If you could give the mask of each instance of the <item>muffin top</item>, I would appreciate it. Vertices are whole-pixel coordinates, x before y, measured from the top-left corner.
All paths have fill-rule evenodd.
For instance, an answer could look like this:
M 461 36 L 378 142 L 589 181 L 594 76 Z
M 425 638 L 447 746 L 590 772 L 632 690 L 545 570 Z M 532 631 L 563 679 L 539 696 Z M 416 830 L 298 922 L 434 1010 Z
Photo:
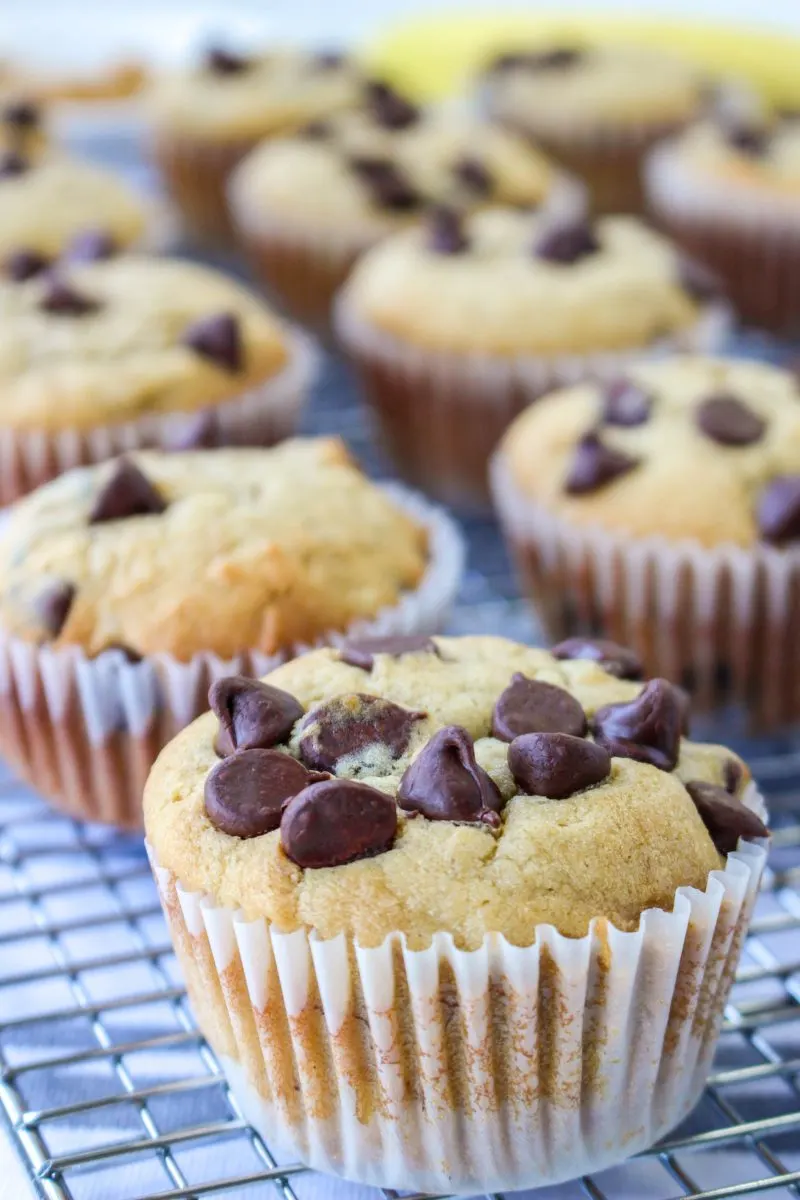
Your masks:
M 740 836 L 762 835 L 764 829 L 740 801 L 747 771 L 722 747 L 693 744 L 680 736 L 686 719 L 686 696 L 666 681 L 635 682 L 641 667 L 632 653 L 612 644 L 573 640 L 548 653 L 495 637 L 419 638 L 349 642 L 296 659 L 270 674 L 263 685 L 236 677 L 213 685 L 213 710 L 186 729 L 162 752 L 151 774 L 143 801 L 147 835 L 162 866 L 174 872 L 184 888 L 210 893 L 215 902 L 272 921 L 282 932 L 309 926 L 326 939 L 344 931 L 366 946 L 377 946 L 391 931 L 402 931 L 416 949 L 438 931 L 450 932 L 460 947 L 475 948 L 487 932 L 501 932 L 514 944 L 529 945 L 538 924 L 551 923 L 567 936 L 583 936 L 592 918 L 605 918 L 624 930 L 636 929 L 643 910 L 655 906 L 671 910 L 678 886 L 703 888 Z
M 676 143 L 676 148 L 681 157 L 693 170 L 718 179 L 728 185 L 750 189 L 757 194 L 783 195 L 796 209 L 800 195 L 800 114 L 772 120 L 760 117 L 707 121 L 692 126 Z
M 22 282 L 0 283 L 0 424 L 19 429 L 87 428 L 156 413 L 191 411 L 212 405 L 276 374 L 287 361 L 285 330 L 263 303 L 231 279 L 211 269 L 183 261 L 130 256 L 102 260 L 62 263 L 57 272 L 43 271 Z
M 292 138 L 268 140 L 254 150 L 237 169 L 232 184 L 234 202 L 245 216 L 252 211 L 253 220 L 275 218 L 345 235 L 351 231 L 358 236 L 379 236 L 417 218 L 424 205 L 445 204 L 464 210 L 496 203 L 536 208 L 551 190 L 556 175 L 546 159 L 520 137 L 469 116 L 446 111 L 422 111 L 382 85 L 369 84 L 361 108 L 311 123 Z
M 678 255 L 669 242 L 631 217 L 606 217 L 590 225 L 582 219 L 541 213 L 530 214 L 499 208 L 477 213 L 465 221 L 447 211 L 435 215 L 424 227 L 398 232 L 372 249 L 360 260 L 343 291 L 345 314 L 365 320 L 375 329 L 428 348 L 446 351 L 480 351 L 500 355 L 577 353 L 643 346 L 692 326 L 697 321 L 702 299 L 684 273 Z
M 165 652 L 183 661 L 204 650 L 227 659 L 246 649 L 272 654 L 346 628 L 357 618 L 371 618 L 418 583 L 426 567 L 427 533 L 360 473 L 337 440 L 296 440 L 268 450 L 224 450 L 178 454 L 143 453 L 93 467 L 72 470 L 18 502 L 0 536 L 0 625 L 19 638 L 60 648 L 76 644 L 92 657 L 107 649 L 123 649 L 130 657 Z
M 624 377 L 605 386 L 585 384 L 546 396 L 519 416 L 504 437 L 501 452 L 518 490 L 572 524 L 593 525 L 638 537 L 656 535 L 675 541 L 690 539 L 708 547 L 723 544 L 750 546 L 760 541 L 781 546 L 800 540 L 800 393 L 795 375 L 771 366 L 743 360 L 686 357 L 632 366 Z
M 634 128 L 643 124 L 679 124 L 697 115 L 704 97 L 705 80 L 695 67 L 664 52 L 641 47 L 608 45 L 592 47 L 558 46 L 501 55 L 489 67 L 484 77 L 489 111 L 496 117 L 516 121 L 546 135 L 579 135 L 608 128 Z
M 253 138 L 294 131 L 310 120 L 349 106 L 358 99 L 360 79 L 359 72 L 349 58 L 337 53 L 315 53 L 286 49 L 244 55 L 222 48 L 211 48 L 200 63 L 185 70 L 164 75 L 153 84 L 148 97 L 150 114 L 156 129 L 203 139 Z

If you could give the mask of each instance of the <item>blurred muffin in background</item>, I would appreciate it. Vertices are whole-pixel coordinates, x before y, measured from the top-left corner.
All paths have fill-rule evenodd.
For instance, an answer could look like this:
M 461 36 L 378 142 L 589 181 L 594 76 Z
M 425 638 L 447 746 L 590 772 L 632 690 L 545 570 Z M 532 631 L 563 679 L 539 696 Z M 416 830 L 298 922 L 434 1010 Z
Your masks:
M 645 48 L 612 45 L 591 47 L 555 46 L 503 54 L 489 65 L 480 81 L 489 115 L 525 133 L 571 172 L 583 179 L 590 191 L 595 212 L 643 212 L 644 205 L 641 171 L 644 156 L 653 145 L 692 121 L 703 109 L 707 84 L 702 74 L 694 67 L 670 55 Z
M 244 154 L 264 138 L 294 133 L 309 122 L 353 105 L 358 99 L 359 73 L 352 61 L 343 54 L 282 49 L 248 55 L 213 46 L 198 65 L 157 78 L 149 90 L 147 106 L 152 154 L 192 236 L 214 242 L 227 242 L 230 232 L 224 188 L 229 172 Z

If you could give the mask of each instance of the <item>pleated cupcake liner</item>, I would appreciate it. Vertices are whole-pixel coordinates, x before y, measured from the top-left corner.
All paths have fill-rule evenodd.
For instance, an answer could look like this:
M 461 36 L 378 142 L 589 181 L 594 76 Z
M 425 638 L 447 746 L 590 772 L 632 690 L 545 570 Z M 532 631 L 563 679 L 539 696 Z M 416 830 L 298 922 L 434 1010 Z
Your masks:
M 74 817 L 136 829 L 142 824 L 142 795 L 149 770 L 161 749 L 177 732 L 208 709 L 208 689 L 215 680 L 231 674 L 263 675 L 294 656 L 320 645 L 341 643 L 346 637 L 440 632 L 447 622 L 460 583 L 464 560 L 464 542 L 451 518 L 401 486 L 385 485 L 387 496 L 412 519 L 427 527 L 429 561 L 419 585 L 372 617 L 356 620 L 345 630 L 329 631 L 309 645 L 298 644 L 271 655 L 253 649 L 228 660 L 211 653 L 199 653 L 186 663 L 164 652 L 132 664 L 121 650 L 109 650 L 92 659 L 80 648 L 39 646 L 0 630 L 0 754 L 18 775 L 61 810 Z
M 265 918 L 250 919 L 183 885 L 148 849 L 166 917 L 200 1028 L 212 1045 L 244 1115 L 280 1157 L 363 1184 L 433 1193 L 484 1193 L 542 1186 L 606 1168 L 651 1145 L 688 1115 L 702 1093 L 766 858 L 765 845 L 741 841 L 722 869 L 711 872 L 705 891 L 679 887 L 672 911 L 647 910 L 635 932 L 623 932 L 598 917 L 583 938 L 567 938 L 547 924 L 531 928 L 531 944 L 521 948 L 492 933 L 473 951 L 460 950 L 448 933 L 435 934 L 428 949 L 412 949 L 402 933 L 393 933 L 377 948 L 363 948 L 345 935 L 322 941 L 313 930 L 280 931 Z M 764 807 L 752 786 L 745 800 L 761 812 Z
M 759 544 L 749 548 L 726 545 L 708 548 L 694 541 L 672 542 L 660 537 L 637 538 L 593 526 L 573 524 L 533 501 L 516 484 L 501 449 L 495 456 L 491 470 L 495 507 L 525 591 L 533 603 L 549 642 L 575 635 L 606 636 L 638 651 L 649 675 L 668 677 L 693 693 L 695 711 L 715 716 L 728 736 L 773 733 L 792 727 L 800 720 L 800 548 L 781 549 Z
M 191 240 L 228 250 L 234 242 L 226 194 L 227 179 L 240 160 L 260 142 L 260 137 L 231 138 L 218 142 L 162 131 L 150 136 L 148 150 L 180 215 L 184 230 Z

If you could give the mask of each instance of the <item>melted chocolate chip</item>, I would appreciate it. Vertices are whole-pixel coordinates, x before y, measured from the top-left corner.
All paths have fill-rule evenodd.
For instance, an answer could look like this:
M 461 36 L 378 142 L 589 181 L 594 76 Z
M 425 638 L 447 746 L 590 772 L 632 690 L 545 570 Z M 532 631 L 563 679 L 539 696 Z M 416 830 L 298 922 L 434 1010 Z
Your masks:
M 182 342 L 200 356 L 229 372 L 234 373 L 242 369 L 243 361 L 243 346 L 239 318 L 234 313 L 218 313 L 198 320 L 187 328 L 182 337 Z
M 466 730 L 459 726 L 448 726 L 438 731 L 406 770 L 400 782 L 397 797 L 400 807 L 406 811 L 418 813 L 431 820 L 498 825 L 502 798 L 492 779 L 476 762 L 473 742 Z
M 26 173 L 30 168 L 30 164 L 22 155 L 14 151 L 8 151 L 0 156 L 0 179 L 8 179 L 18 177 Z
M 600 245 L 590 225 L 583 219 L 578 219 L 568 223 L 557 223 L 543 229 L 534 246 L 534 252 L 537 257 L 548 262 L 565 265 L 571 265 L 599 251 Z
M 248 58 L 221 47 L 212 46 L 207 50 L 205 60 L 206 68 L 215 74 L 224 76 L 240 74 L 248 70 L 252 64 Z
M 492 718 L 492 735 L 508 743 L 523 734 L 539 732 L 558 732 L 580 737 L 584 736 L 587 730 L 587 721 L 582 706 L 567 690 L 548 683 L 529 679 L 517 672 L 512 678 L 510 685 L 502 692 L 495 705 Z
M 74 584 L 66 581 L 58 581 L 47 587 L 35 597 L 32 606 L 35 617 L 51 638 L 55 638 L 59 636 L 67 620 L 75 598 L 77 590 Z
M 220 729 L 216 743 L 216 750 L 222 757 L 239 751 L 257 748 L 267 749 L 287 740 L 296 722 L 304 716 L 304 709 L 293 695 L 273 686 L 241 676 L 229 676 L 214 682 L 209 691 L 209 705 L 220 721 Z
M 207 409 L 191 415 L 173 427 L 165 440 L 165 449 L 171 452 L 181 452 L 204 449 L 214 449 L 224 444 L 222 431 L 217 413 L 213 410 Z
M 578 443 L 564 483 L 564 490 L 571 495 L 581 495 L 598 490 L 631 471 L 639 465 L 641 460 L 604 443 L 596 432 L 588 432 Z
M 12 253 L 5 261 L 4 266 L 6 275 L 15 282 L 24 282 L 48 269 L 50 262 L 44 255 L 32 250 L 21 249 Z
M 252 838 L 277 829 L 280 824 L 283 805 L 317 778 L 312 776 L 305 767 L 287 754 L 273 749 L 254 748 L 243 750 L 226 758 L 215 766 L 207 776 L 204 789 L 206 813 L 212 824 L 224 833 L 241 838 Z
M 646 423 L 649 419 L 654 399 L 633 381 L 623 378 L 611 382 L 605 389 L 602 402 L 601 419 L 603 423 L 624 427 L 635 427 Z
M 520 735 L 509 745 L 508 764 L 515 781 L 524 793 L 554 799 L 563 799 L 602 781 L 608 777 L 611 766 L 611 757 L 604 747 L 583 738 L 560 732 L 537 732 Z
M 437 206 L 430 211 L 427 221 L 428 234 L 427 241 L 427 247 L 435 253 L 445 255 L 453 255 L 461 253 L 468 249 L 469 243 L 464 231 L 463 224 L 460 214 L 453 209 L 443 206 Z
M 691 298 L 700 303 L 709 303 L 720 299 L 724 294 L 724 287 L 718 275 L 706 266 L 694 259 L 687 256 L 681 256 L 678 260 L 678 280 L 682 288 Z
M 592 639 L 580 637 L 571 637 L 553 647 L 551 652 L 558 660 L 573 659 L 594 661 L 608 673 L 620 679 L 638 680 L 643 677 L 644 669 L 641 659 L 634 651 L 607 639 Z
M 413 653 L 427 653 L 439 655 L 436 644 L 431 638 L 424 635 L 394 635 L 394 636 L 348 639 L 342 643 L 339 652 L 340 659 L 349 665 L 369 671 L 373 668 L 375 655 L 381 654 L 397 658 Z
M 118 248 L 112 236 L 106 231 L 98 229 L 84 231 L 76 236 L 70 243 L 65 256 L 70 261 L 88 262 L 105 260 L 114 256 L 117 252 Z
M 593 720 L 593 729 L 597 742 L 606 748 L 612 756 L 631 758 L 666 771 L 673 771 L 678 759 L 681 734 L 686 718 L 686 699 L 676 687 L 665 680 L 657 678 L 650 681 L 636 698 L 630 702 L 608 705 L 598 710 Z
M 384 852 L 391 847 L 397 828 L 397 808 L 391 797 L 367 785 L 349 780 L 331 780 L 312 783 L 285 805 L 281 826 L 281 841 L 286 856 L 303 869 L 333 867 Z
M 494 187 L 494 181 L 491 173 L 483 161 L 473 156 L 465 156 L 455 163 L 453 172 L 459 182 L 481 198 L 486 198 L 490 196 Z
M 777 476 L 763 488 L 759 498 L 757 512 L 757 519 L 761 537 L 768 542 L 779 544 L 800 539 L 800 475 Z
M 2 111 L 2 119 L 5 124 L 17 130 L 28 131 L 38 128 L 41 121 L 41 111 L 38 105 L 29 100 L 17 100 L 6 104 Z
M 687 782 L 685 786 L 691 797 L 716 849 L 720 854 L 727 855 L 736 850 L 740 838 L 748 840 L 769 837 L 769 831 L 760 818 L 722 787 L 699 780 Z
M 415 124 L 419 119 L 419 109 L 385 83 L 377 81 L 368 81 L 365 88 L 366 105 L 374 121 L 384 128 L 394 130 L 405 129 Z
M 418 208 L 421 202 L 421 198 L 402 172 L 390 159 L 365 156 L 354 156 L 349 161 L 351 168 L 367 187 L 374 203 L 383 208 L 394 211 L 408 211 Z
M 736 759 L 730 757 L 725 760 L 723 768 L 723 779 L 725 790 L 732 795 L 737 795 L 744 777 L 744 771 L 740 762 Z
M 52 315 L 75 317 L 82 317 L 98 311 L 101 306 L 100 302 L 93 298 L 85 295 L 57 276 L 53 275 L 48 278 L 42 295 L 39 301 L 39 308 Z
M 167 506 L 162 496 L 135 464 L 130 459 L 120 458 L 112 473 L 96 497 L 89 518 L 89 524 L 95 524 L 146 515 L 156 515 L 164 512 Z
M 765 433 L 767 422 L 734 395 L 721 393 L 708 397 L 696 409 L 696 422 L 699 429 L 713 441 L 726 446 L 745 446 L 759 441 Z
M 309 122 L 303 126 L 298 135 L 302 138 L 313 141 L 323 141 L 328 139 L 332 135 L 333 129 L 330 123 L 321 119 L 317 119 Z
M 391 760 L 399 758 L 406 750 L 415 724 L 424 714 L 405 709 L 385 699 L 365 694 L 353 694 L 335 698 L 320 705 L 306 716 L 299 745 L 301 759 L 310 767 L 318 770 L 335 772 L 338 762 L 343 758 L 376 746 L 389 753 Z

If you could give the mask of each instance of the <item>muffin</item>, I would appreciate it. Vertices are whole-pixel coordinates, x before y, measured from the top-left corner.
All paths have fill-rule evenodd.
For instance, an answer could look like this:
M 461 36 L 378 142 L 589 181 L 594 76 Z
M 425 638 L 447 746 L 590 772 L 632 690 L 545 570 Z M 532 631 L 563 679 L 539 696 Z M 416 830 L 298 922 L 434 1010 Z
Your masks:
M 0 382 L 4 400 L 0 423 L 0 501 L 5 504 L 71 466 L 97 461 L 140 446 L 271 444 L 294 432 L 299 410 L 314 373 L 315 360 L 306 337 L 281 324 L 260 300 L 220 273 L 183 261 L 127 256 L 119 258 L 63 262 L 56 269 L 0 284 Z
M 568 183 L 539 152 L 511 132 L 453 111 L 420 110 L 380 83 L 365 86 L 364 103 L 357 109 L 314 122 L 292 137 L 268 140 L 256 149 L 234 170 L 228 194 L 236 234 L 255 270 L 291 314 L 315 326 L 327 328 L 332 297 L 361 253 L 386 235 L 417 221 L 425 207 L 444 204 L 465 211 L 496 204 L 535 209 L 546 203 L 555 210 L 571 196 Z
M 298 50 L 276 50 L 246 56 L 221 47 L 212 47 L 198 65 L 157 78 L 147 93 L 152 155 L 191 235 L 202 240 L 226 243 L 231 235 L 225 196 L 226 177 L 239 159 L 264 138 L 291 134 L 309 122 L 350 106 L 358 99 L 360 81 L 357 69 L 346 56 L 335 53 L 314 53 Z
M 696 692 L 699 708 L 724 712 L 729 726 L 740 715 L 742 729 L 769 730 L 795 725 L 800 715 L 800 664 L 796 650 L 800 633 L 800 390 L 793 374 L 756 362 L 686 357 L 663 363 L 633 365 L 611 385 L 584 384 L 546 397 L 512 424 L 497 453 L 492 472 L 497 509 L 526 586 L 552 639 L 588 632 L 627 642 L 641 655 L 648 668 Z
M 784 336 L 800 335 L 800 122 L 795 115 L 769 121 L 759 118 L 724 118 L 699 124 L 652 153 L 646 173 L 650 204 L 660 222 L 680 244 L 718 273 L 743 320 Z
M 246 1116 L 282 1156 L 366 1184 L 436 1193 L 479 1193 L 533 1187 L 601 1169 L 649 1145 L 686 1115 L 702 1091 L 764 861 L 762 807 L 742 763 L 724 749 L 683 740 L 686 697 L 666 681 L 634 682 L 636 657 L 618 646 L 584 644 L 556 656 L 498 638 L 351 640 L 284 665 L 261 682 L 224 678 L 211 690 L 212 709 L 163 750 L 147 783 L 144 806 L 151 861 L 195 1011 Z
M 592 225 L 579 217 L 541 213 L 531 215 L 498 208 L 476 214 L 465 222 L 450 210 L 438 211 L 424 228 L 400 232 L 366 253 L 353 272 L 337 303 L 337 333 L 354 361 L 390 452 L 405 475 L 454 504 L 486 504 L 486 460 L 515 414 L 539 396 L 566 382 L 614 376 L 634 358 L 671 349 L 716 349 L 725 333 L 724 308 L 712 298 L 705 280 L 680 259 L 668 241 L 630 217 L 603 218 Z
M 0 753 L 37 790 L 71 815 L 137 828 L 141 821 L 141 796 L 147 773 L 160 748 L 184 725 L 206 709 L 209 684 L 222 674 L 265 671 L 306 647 L 359 631 L 383 636 L 440 629 L 459 583 L 461 542 L 449 520 L 405 492 L 376 487 L 360 473 L 337 440 L 290 441 L 275 449 L 130 455 L 99 466 L 72 470 L 18 503 L 0 533 Z
M 638 47 L 609 45 L 592 47 L 556 46 L 504 54 L 491 63 L 481 82 L 489 115 L 523 132 L 587 184 L 596 212 L 642 212 L 644 208 L 641 173 L 644 156 L 662 138 L 679 130 L 701 113 L 707 93 L 707 82 L 695 67 L 663 52 Z

